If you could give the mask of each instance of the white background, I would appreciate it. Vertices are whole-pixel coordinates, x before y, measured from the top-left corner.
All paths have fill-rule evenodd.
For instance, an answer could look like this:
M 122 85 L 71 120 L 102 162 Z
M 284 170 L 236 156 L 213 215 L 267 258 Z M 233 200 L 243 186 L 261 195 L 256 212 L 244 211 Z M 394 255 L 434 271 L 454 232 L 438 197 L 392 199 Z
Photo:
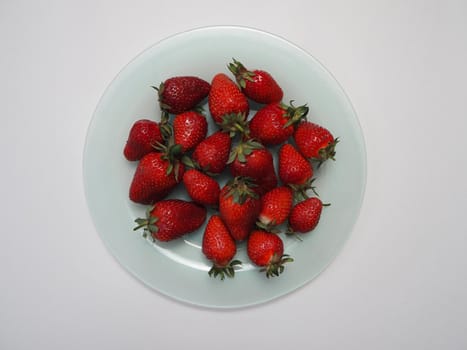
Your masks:
M 467 147 L 467 1 L 230 1 L 75 1 L 0 1 L 0 141 L 2 160 L 0 183 L 1 206 L 0 265 L 0 349 L 208 349 L 212 348 L 233 349 L 467 349 L 467 172 L 465 151 Z M 187 29 L 214 24 L 237 24 L 258 28 L 283 36 L 313 54 L 336 76 L 354 104 L 365 136 L 368 160 L 367 188 L 361 214 L 351 236 L 340 255 L 322 275 L 298 291 L 261 306 L 231 311 L 216 311 L 182 304 L 149 289 L 124 270 L 105 248 L 92 223 L 83 194 L 82 157 L 86 131 L 96 105 L 105 88 L 124 65 L 144 49 L 167 36 Z

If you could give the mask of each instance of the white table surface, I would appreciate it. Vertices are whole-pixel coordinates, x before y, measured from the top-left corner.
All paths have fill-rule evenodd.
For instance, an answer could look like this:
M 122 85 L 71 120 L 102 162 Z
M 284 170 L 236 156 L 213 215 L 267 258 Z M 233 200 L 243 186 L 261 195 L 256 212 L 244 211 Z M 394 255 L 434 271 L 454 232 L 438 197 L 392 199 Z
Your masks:
M 7 1 L 0 1 L 0 142 L 3 158 L 0 186 L 1 201 L 0 270 L 0 349 L 247 349 L 467 349 L 467 172 L 465 150 L 467 146 L 467 1 L 234 1 L 228 5 L 220 1 L 67 1 Z M 342 252 L 324 273 L 302 288 L 286 296 L 259 306 L 234 311 L 217 311 L 182 304 L 149 289 L 124 270 L 108 252 L 93 226 L 83 193 L 82 156 L 87 128 L 98 100 L 117 72 L 143 49 L 173 33 L 212 24 L 234 24 L 255 27 L 283 36 L 313 54 L 332 72 L 345 89 L 357 111 L 365 137 L 368 161 L 368 178 L 365 198 L 358 222 Z

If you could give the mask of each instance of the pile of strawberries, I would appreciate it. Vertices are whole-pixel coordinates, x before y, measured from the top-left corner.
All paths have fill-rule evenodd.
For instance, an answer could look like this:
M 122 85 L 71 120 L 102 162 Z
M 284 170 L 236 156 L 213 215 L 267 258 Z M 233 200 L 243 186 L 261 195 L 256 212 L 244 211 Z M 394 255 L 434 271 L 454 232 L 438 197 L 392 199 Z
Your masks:
M 293 261 L 284 251 L 284 244 L 279 234 L 281 226 L 289 234 L 298 235 L 313 230 L 319 222 L 323 204 L 312 187 L 314 169 L 330 158 L 334 159 L 337 140 L 326 128 L 306 120 L 309 108 L 305 105 L 295 107 L 292 100 L 288 105 L 282 102 L 283 91 L 271 75 L 263 70 L 249 70 L 236 59 L 227 66 L 235 77 L 235 81 L 225 74 L 219 73 L 213 77 L 211 84 L 197 77 L 189 76 L 172 77 L 156 87 L 161 113 L 160 122 L 144 119 L 136 121 L 131 128 L 124 150 L 126 160 L 139 162 L 129 189 L 129 200 L 148 206 L 146 217 L 136 219 L 137 229 L 143 228 L 143 237 L 164 242 L 176 239 L 200 228 L 207 219 L 208 207 L 215 212 L 208 219 L 202 242 L 202 252 L 213 264 L 209 276 L 234 277 L 235 269 L 242 262 L 234 260 L 238 242 L 246 241 L 248 258 L 271 278 L 283 272 L 285 263 Z M 166 198 L 180 182 L 192 201 Z M 209 107 L 209 117 L 197 106 L 207 98 Z M 261 106 L 249 120 L 251 100 Z M 278 173 L 276 174 L 272 151 L 278 148 Z M 217 126 L 216 131 L 208 136 L 208 118 Z M 228 174 L 229 181 L 221 185 L 218 180 L 221 173 Z M 309 198 L 310 189 L 316 194 Z

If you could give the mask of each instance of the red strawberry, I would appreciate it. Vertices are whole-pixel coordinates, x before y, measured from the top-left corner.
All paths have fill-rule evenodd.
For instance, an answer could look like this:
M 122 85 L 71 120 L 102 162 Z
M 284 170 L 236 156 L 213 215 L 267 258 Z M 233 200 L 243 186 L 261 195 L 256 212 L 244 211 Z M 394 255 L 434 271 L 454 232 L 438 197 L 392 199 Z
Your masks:
M 195 169 L 189 169 L 183 176 L 183 182 L 188 193 L 192 200 L 201 204 L 211 206 L 217 206 L 218 204 L 220 189 L 219 185 L 216 180 L 209 176 Z
M 219 199 L 219 211 L 221 216 L 229 230 L 233 238 L 238 241 L 245 240 L 254 226 L 261 207 L 261 202 L 258 196 L 250 187 L 251 186 L 247 179 L 240 177 L 234 177 L 221 191 Z
M 137 167 L 130 186 L 129 197 L 133 202 L 144 204 L 151 204 L 162 199 L 169 194 L 172 189 L 176 186 L 182 177 L 184 172 L 184 165 L 175 160 L 173 154 L 180 152 L 180 147 L 174 147 L 171 151 L 166 153 L 158 152 L 153 152 L 148 154 L 141 159 Z
M 289 217 L 289 228 L 288 233 L 305 233 L 310 231 L 314 229 L 317 225 L 320 219 L 321 214 L 322 210 L 323 204 L 320 199 L 316 197 L 312 197 L 305 200 L 297 204 L 292 210 Z M 323 205 L 329 205 L 328 203 Z
M 143 236 L 151 235 L 152 239 L 166 242 L 180 237 L 183 235 L 194 231 L 201 227 L 205 220 L 207 211 L 204 207 L 198 204 L 177 199 L 170 199 L 157 202 L 153 207 L 149 208 L 145 218 L 139 218 L 134 221 L 139 225 L 133 230 L 144 228 Z
M 236 244 L 220 216 L 216 215 L 212 215 L 208 222 L 204 234 L 202 244 L 202 251 L 207 258 L 213 262 L 213 266 L 208 273 L 210 276 L 217 277 L 219 274 L 222 281 L 226 277 L 234 277 L 235 272 L 234 267 L 242 263 L 237 260 L 232 261 L 232 259 L 236 253 Z
M 291 210 L 293 202 L 293 192 L 289 187 L 281 186 L 273 189 L 265 194 L 262 198 L 262 208 L 258 218 L 260 227 L 268 230 L 285 222 L 287 219 Z
M 303 185 L 307 183 L 312 178 L 313 174 L 313 170 L 311 166 L 307 160 L 290 144 L 284 144 L 279 151 L 279 176 L 283 184 L 296 185 Z
M 240 143 L 234 148 L 233 148 L 229 158 L 230 169 L 233 176 L 243 176 L 255 179 L 261 179 L 273 171 L 274 166 L 271 152 L 259 143 L 249 139 L 248 141 Z
M 281 101 L 283 96 L 283 91 L 274 79 L 268 72 L 261 70 L 256 70 L 250 71 L 240 62 L 234 59 L 233 62 L 228 65 L 229 70 L 234 74 L 237 82 L 245 95 L 254 101 L 260 103 L 267 104 Z
M 306 105 L 298 107 L 294 107 L 292 103 L 288 106 L 282 103 L 273 103 L 263 107 L 254 115 L 249 124 L 249 132 L 250 136 L 265 145 L 277 145 L 286 141 L 294 132 L 294 124 L 298 122 L 307 115 L 309 109 Z
M 192 155 L 193 160 L 203 170 L 213 174 L 218 174 L 222 172 L 226 166 L 229 156 L 231 144 L 231 139 L 228 133 L 218 131 L 208 137 L 200 143 L 198 145 L 195 149 Z
M 283 272 L 285 263 L 294 261 L 287 255 L 283 255 L 284 251 L 283 242 L 279 236 L 275 234 L 261 230 L 253 230 L 250 235 L 247 244 L 247 253 L 251 261 L 258 266 L 265 267 L 259 271 L 265 271 L 267 278 L 277 276 Z
M 173 121 L 174 144 L 180 144 L 182 148 L 182 152 L 187 152 L 195 148 L 201 141 L 205 139 L 207 132 L 208 125 L 205 117 L 201 114 L 197 112 L 193 111 L 189 111 L 176 115 Z
M 265 177 L 258 179 L 254 180 L 258 187 L 254 187 L 253 189 L 259 196 L 263 196 L 263 195 L 276 187 L 277 187 L 278 181 L 278 180 L 275 172 L 273 168 L 270 173 L 268 173 Z
M 232 151 L 229 159 L 231 172 L 233 176 L 242 176 L 251 178 L 257 186 L 252 189 L 260 196 L 277 186 L 277 177 L 275 173 L 273 158 L 271 152 L 262 145 L 257 142 L 250 139 L 237 145 Z
M 211 83 L 211 89 L 208 96 L 209 108 L 213 120 L 218 124 L 222 124 L 226 122 L 224 117 L 229 116 L 235 120 L 229 120 L 229 124 L 235 124 L 236 121 L 241 124 L 245 121 L 249 111 L 249 107 L 247 98 L 240 90 L 236 84 L 226 75 L 220 72 L 219 74 L 215 75 Z
M 163 140 L 159 124 L 153 121 L 144 119 L 135 122 L 130 130 L 127 142 L 124 148 L 124 155 L 127 160 L 132 161 L 140 160 L 144 155 L 155 151 L 154 146 L 158 143 L 162 143 Z
M 298 149 L 304 157 L 318 161 L 320 164 L 330 158 L 334 160 L 335 153 L 335 147 L 338 142 L 338 138 L 334 138 L 330 131 L 320 125 L 307 121 L 298 124 L 294 134 L 294 138 Z
M 155 88 L 158 90 L 159 102 L 161 110 L 174 114 L 179 114 L 192 109 L 206 97 L 208 96 L 210 88 L 210 84 L 207 82 L 197 77 L 191 76 L 181 76 L 177 77 L 173 77 L 160 84 L 159 88 Z

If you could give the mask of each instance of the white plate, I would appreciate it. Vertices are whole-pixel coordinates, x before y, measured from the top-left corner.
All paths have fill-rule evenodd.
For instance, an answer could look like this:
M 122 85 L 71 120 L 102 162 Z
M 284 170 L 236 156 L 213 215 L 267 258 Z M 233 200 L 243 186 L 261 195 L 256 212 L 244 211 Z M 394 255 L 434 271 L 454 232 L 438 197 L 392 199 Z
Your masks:
M 334 259 L 349 236 L 359 213 L 366 180 L 366 157 L 362 133 L 355 113 L 344 91 L 330 73 L 311 55 L 282 38 L 257 30 L 242 27 L 218 26 L 193 30 L 172 36 L 147 49 L 127 65 L 114 79 L 99 102 L 89 127 L 84 154 L 84 184 L 89 209 L 98 232 L 108 248 L 121 264 L 144 283 L 162 293 L 178 300 L 202 306 L 224 308 L 241 307 L 265 302 L 290 292 L 312 280 Z M 146 118 L 158 120 L 160 116 L 155 92 L 151 87 L 172 76 L 195 75 L 209 81 L 218 72 L 229 73 L 226 67 L 233 56 L 252 69 L 258 68 L 269 71 L 284 89 L 284 101 L 295 100 L 296 105 L 307 103 L 311 107 L 309 119 L 326 127 L 341 140 L 337 147 L 336 162 L 328 161 L 315 173 L 317 189 L 323 201 L 333 204 L 324 210 L 318 227 L 312 232 L 303 236 L 302 242 L 292 237 L 284 237 L 286 250 L 296 261 L 287 265 L 282 276 L 268 279 L 248 262 L 244 243 L 239 246 L 238 258 L 244 262 L 243 268 L 237 272 L 235 278 L 222 281 L 208 277 L 207 272 L 211 265 L 204 257 L 200 249 L 202 229 L 174 242 L 151 244 L 133 231 L 134 219 L 144 215 L 146 207 L 132 203 L 128 198 L 128 189 L 137 163 L 125 161 L 122 151 L 131 126 L 137 119 Z M 180 187 L 173 196 L 187 196 Z

